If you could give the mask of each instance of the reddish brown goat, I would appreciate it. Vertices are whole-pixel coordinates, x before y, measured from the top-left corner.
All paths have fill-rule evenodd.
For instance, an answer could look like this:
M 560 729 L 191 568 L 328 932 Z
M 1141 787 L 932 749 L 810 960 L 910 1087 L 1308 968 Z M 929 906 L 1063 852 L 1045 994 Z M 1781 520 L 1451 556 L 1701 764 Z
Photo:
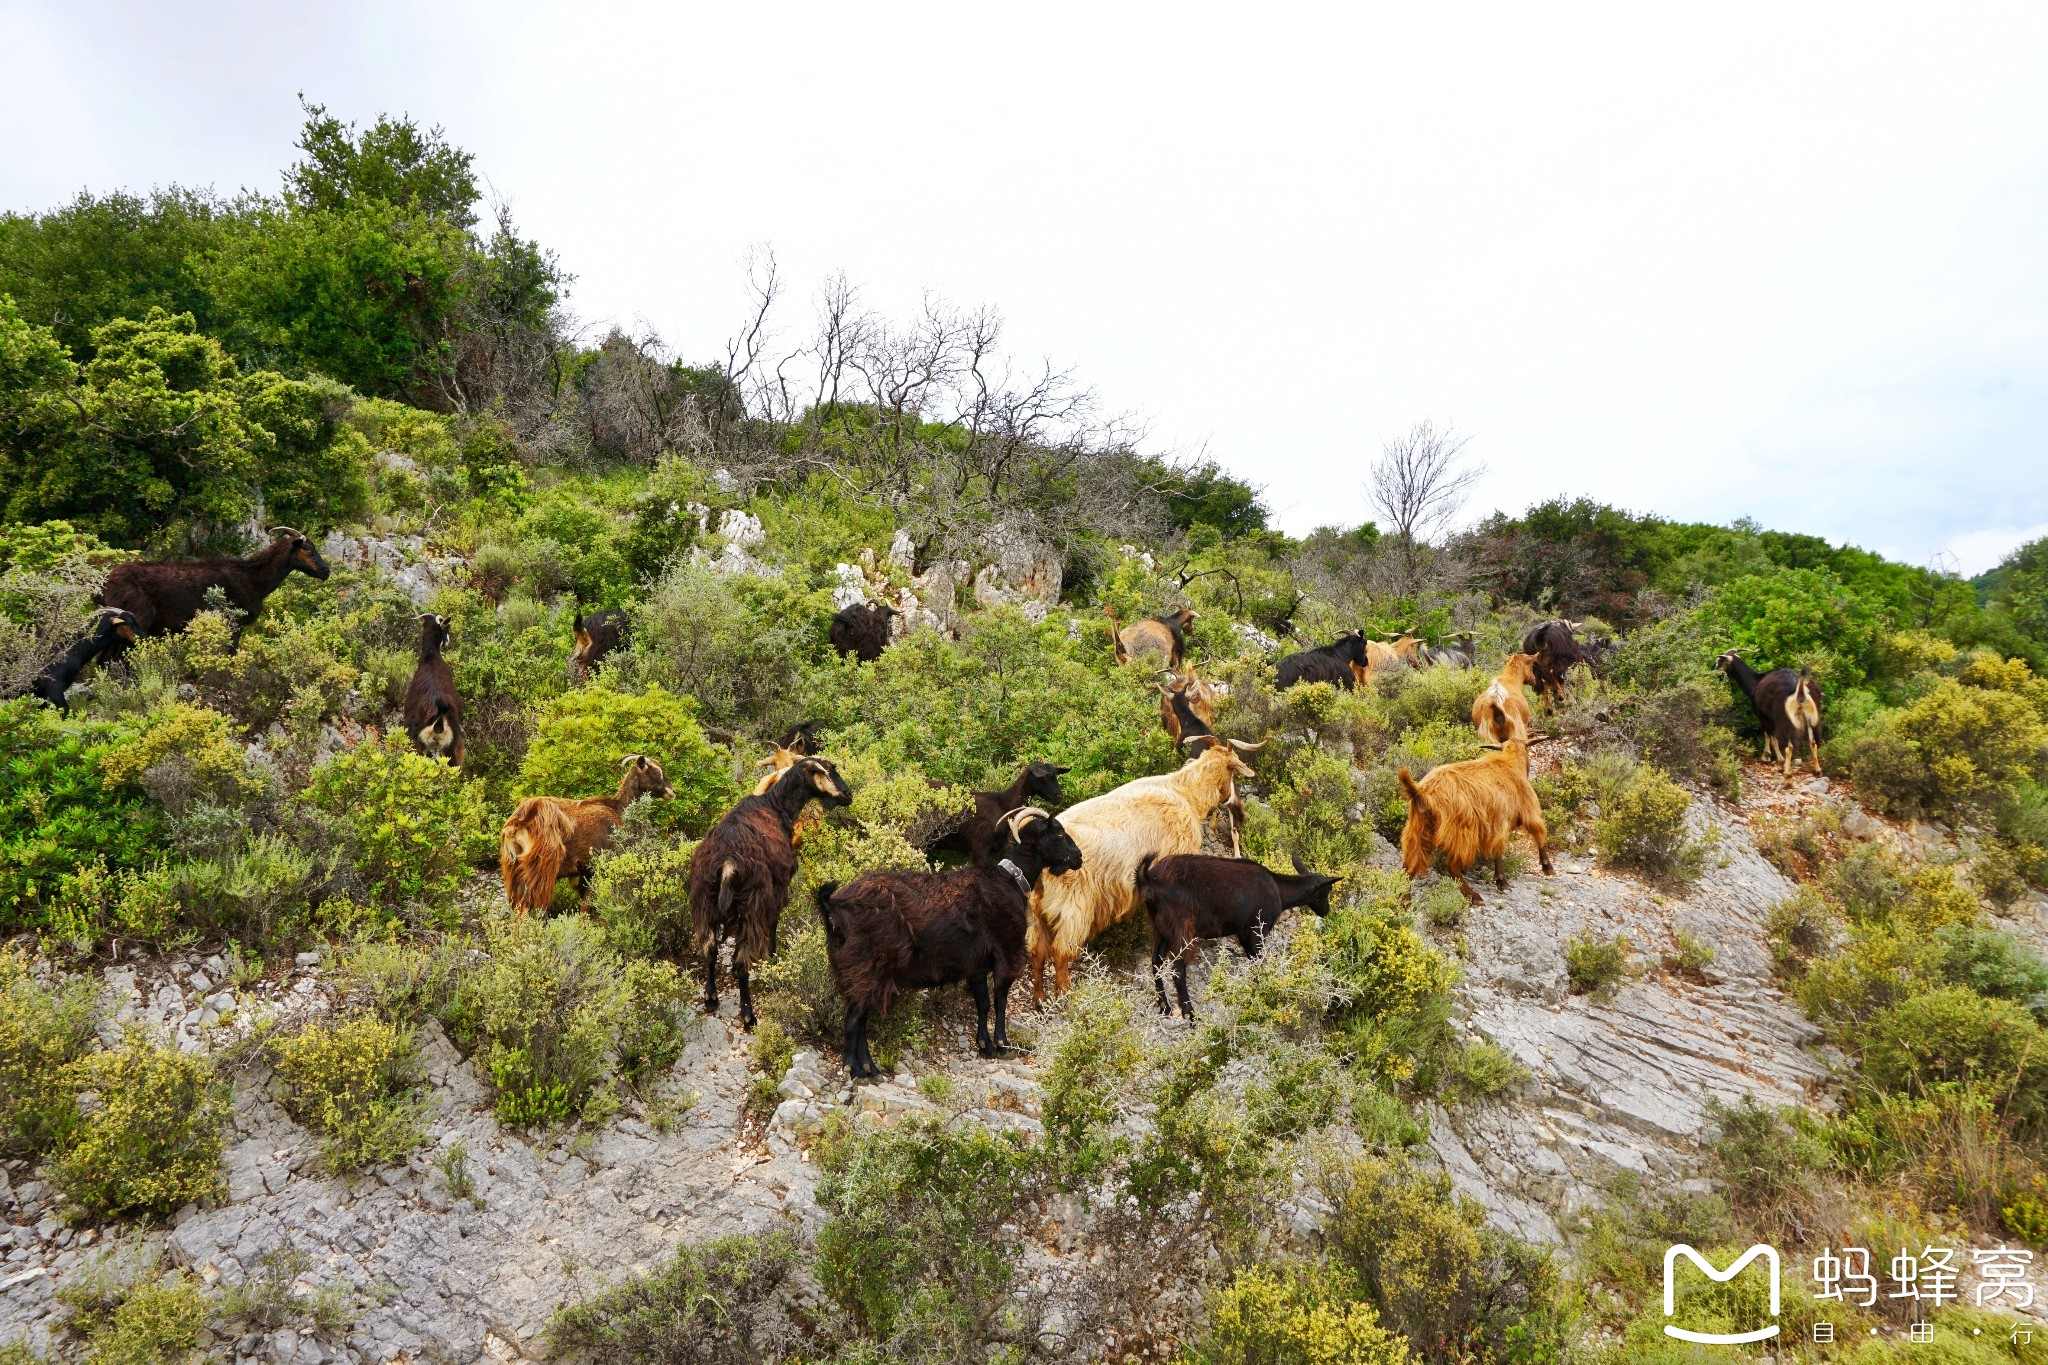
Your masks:
M 117 566 L 107 576 L 98 598 L 101 605 L 131 613 L 136 633 L 146 637 L 182 632 L 205 606 L 209 592 L 219 588 L 227 603 L 240 614 L 233 627 L 233 638 L 237 643 L 242 629 L 258 614 L 265 600 L 295 570 L 324 581 L 331 570 L 308 538 L 290 527 L 272 527 L 273 541 L 251 557 L 127 563 Z M 126 645 L 118 640 L 106 657 L 118 657 Z
M 404 704 L 404 723 L 415 744 L 430 757 L 445 758 L 456 768 L 463 764 L 464 743 L 461 731 L 462 707 L 454 682 L 452 668 L 441 652 L 450 635 L 450 622 L 446 616 L 423 614 L 416 670 L 408 686 Z
M 607 609 L 585 614 L 579 610 L 571 620 L 574 643 L 570 661 L 572 676 L 580 683 L 588 680 L 592 670 L 623 643 L 628 620 L 622 611 Z
M 1115 611 L 1107 611 L 1115 633 L 1113 644 L 1115 661 L 1121 664 L 1139 658 L 1156 658 L 1163 667 L 1176 668 L 1180 665 L 1185 648 L 1185 633 L 1197 618 L 1192 610 L 1182 608 L 1161 616 L 1144 619 L 1124 627 L 1118 627 Z
M 828 806 L 845 806 L 852 798 L 849 790 L 830 761 L 811 756 L 784 771 L 766 793 L 745 797 L 701 839 L 692 855 L 687 882 L 694 950 L 705 955 L 706 1012 L 717 1011 L 717 957 L 719 945 L 728 937 L 733 939 L 732 974 L 738 986 L 742 1026 L 754 1027 L 748 965 L 769 955 L 776 946 L 777 929 L 797 860 L 791 836 L 803 808 L 813 798 Z
M 520 802 L 501 830 L 501 868 L 507 900 L 517 913 L 544 912 L 552 901 L 558 880 L 565 870 L 576 880 L 580 893 L 587 882 L 589 856 L 608 845 L 613 831 L 627 808 L 644 794 L 670 800 L 675 794 L 658 763 L 635 753 L 622 760 L 624 771 L 617 792 L 611 797 L 578 800 L 543 796 L 530 797 Z
M 828 635 L 833 648 L 843 656 L 850 655 L 863 662 L 871 662 L 879 658 L 891 641 L 892 619 L 901 615 L 896 608 L 883 604 L 856 603 L 840 610 L 831 618 Z
M 1484 904 L 1464 875 L 1475 863 L 1491 859 L 1498 888 L 1507 890 L 1502 858 L 1511 835 L 1519 828 L 1534 840 L 1544 874 L 1553 872 L 1540 804 L 1528 778 L 1528 744 L 1511 739 L 1497 751 L 1472 760 L 1438 766 L 1417 782 L 1404 767 L 1397 775 L 1411 808 L 1401 841 L 1403 868 L 1413 881 L 1428 874 L 1432 852 L 1440 857 L 1444 869 L 1472 904 Z

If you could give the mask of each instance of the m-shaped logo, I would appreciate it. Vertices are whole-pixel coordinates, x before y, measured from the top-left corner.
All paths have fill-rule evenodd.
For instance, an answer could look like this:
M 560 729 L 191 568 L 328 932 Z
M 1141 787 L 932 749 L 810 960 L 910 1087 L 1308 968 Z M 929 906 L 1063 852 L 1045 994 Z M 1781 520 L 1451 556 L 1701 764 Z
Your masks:
M 1780 1260 L 1775 1248 L 1762 1244 L 1752 1245 L 1725 1270 L 1718 1270 L 1700 1253 L 1689 1245 L 1679 1244 L 1667 1248 L 1663 1264 L 1663 1308 L 1667 1318 L 1675 1313 L 1674 1265 L 1682 1254 L 1712 1281 L 1727 1282 L 1758 1258 L 1765 1258 L 1769 1271 L 1769 1312 L 1774 1319 L 1780 1313 Z M 1764 1340 L 1778 1335 L 1781 1327 L 1774 1322 L 1768 1326 L 1741 1333 L 1702 1333 L 1667 1324 L 1663 1330 L 1667 1336 L 1698 1344 L 1745 1344 Z

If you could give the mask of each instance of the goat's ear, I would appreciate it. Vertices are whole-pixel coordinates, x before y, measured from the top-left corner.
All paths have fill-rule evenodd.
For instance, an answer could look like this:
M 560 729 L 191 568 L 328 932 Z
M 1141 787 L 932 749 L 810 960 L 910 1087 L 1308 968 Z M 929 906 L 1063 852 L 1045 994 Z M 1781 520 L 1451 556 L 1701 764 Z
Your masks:
M 624 757 L 621 761 L 621 768 L 630 768 L 636 765 L 644 766 L 647 761 L 644 756 L 638 753 L 633 753 Z
M 1049 764 L 1048 767 L 1052 775 L 1059 776 L 1068 773 L 1071 769 L 1067 767 Z

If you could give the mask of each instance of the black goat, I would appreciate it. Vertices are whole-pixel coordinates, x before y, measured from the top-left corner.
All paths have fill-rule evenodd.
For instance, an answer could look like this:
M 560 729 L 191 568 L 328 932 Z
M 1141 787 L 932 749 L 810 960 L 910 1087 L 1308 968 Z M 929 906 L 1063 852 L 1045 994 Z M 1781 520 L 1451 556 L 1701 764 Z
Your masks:
M 1284 656 L 1278 666 L 1278 687 L 1283 690 L 1301 682 L 1329 682 L 1343 690 L 1350 690 L 1354 684 L 1353 664 L 1363 670 L 1369 662 L 1366 642 L 1361 632 L 1349 631 L 1330 644 Z
M 1748 698 L 1764 729 L 1764 757 L 1768 760 L 1782 755 L 1784 776 L 1789 780 L 1799 741 L 1805 740 L 1814 772 L 1822 771 L 1818 751 L 1823 691 L 1820 684 L 1805 673 L 1788 667 L 1760 675 L 1733 649 L 1720 655 L 1716 666 L 1736 683 Z
M 130 613 L 116 609 L 103 609 L 91 628 L 52 660 L 28 685 L 25 695 L 33 695 L 68 716 L 68 691 L 83 670 L 95 659 L 109 652 L 117 643 L 124 646 L 138 640 L 135 619 Z
M 831 618 L 829 637 L 833 648 L 842 655 L 851 655 L 864 663 L 878 659 L 891 640 L 891 618 L 902 615 L 898 610 L 885 604 L 856 603 L 842 609 Z
M 147 637 L 182 632 L 205 606 L 208 593 L 219 588 L 227 603 L 241 614 L 232 627 L 234 642 L 271 593 L 295 570 L 324 581 L 331 570 L 305 535 L 288 527 L 274 527 L 272 542 L 256 554 L 243 558 L 215 558 L 185 561 L 131 562 L 117 566 L 109 574 L 97 599 L 101 605 L 131 613 L 136 634 Z M 116 641 L 108 655 L 116 658 L 127 648 L 124 641 Z
M 1010 812 L 1002 825 L 1004 840 L 997 863 L 964 866 L 940 873 L 873 871 L 842 887 L 826 882 L 813 895 L 826 929 L 827 949 L 836 986 L 846 1003 L 843 1060 L 854 1078 L 877 1075 L 866 1036 L 870 1018 L 885 1015 L 900 992 L 965 982 L 977 1006 L 976 1044 L 981 1057 L 994 1057 L 1007 1050 L 1007 1001 L 1012 986 L 1025 967 L 1027 902 L 1042 873 L 1065 874 L 1082 866 L 1082 851 L 1055 818 L 1034 807 Z
M 1588 660 L 1573 632 L 1579 623 L 1558 619 L 1541 623 L 1526 633 L 1522 640 L 1520 652 L 1537 656 L 1535 671 L 1535 685 L 1547 709 L 1565 699 L 1565 683 L 1572 669 Z
M 1283 910 L 1304 905 L 1321 917 L 1330 913 L 1329 892 L 1342 879 L 1303 871 L 1297 859 L 1297 875 L 1276 874 L 1255 861 L 1199 855 L 1175 855 L 1156 859 L 1148 856 L 1138 864 L 1135 884 L 1150 921 L 1153 942 L 1151 971 L 1162 1013 L 1171 1014 L 1161 977 L 1161 963 L 1172 957 L 1176 994 L 1183 1016 L 1194 1019 L 1186 975 L 1203 939 L 1235 938 L 1247 956 L 1256 956 Z
M 1065 800 L 1059 779 L 1069 769 L 1040 761 L 1027 762 L 1011 785 L 999 791 L 972 791 L 973 809 L 965 824 L 934 840 L 922 850 L 929 855 L 940 852 L 966 853 L 974 863 L 991 864 L 999 857 L 1008 835 L 1004 826 L 1005 817 L 1019 809 L 1036 806 L 1058 806 Z
M 461 730 L 462 708 L 450 665 L 441 652 L 450 636 L 450 622 L 446 616 L 422 614 L 416 668 L 408 686 L 404 704 L 404 721 L 407 732 L 419 748 L 430 757 L 445 758 L 455 767 L 463 766 L 464 744 Z
M 831 762 L 812 756 L 790 766 L 764 794 L 744 796 L 700 841 L 692 854 L 687 883 L 695 952 L 705 954 L 706 1012 L 717 1012 L 717 951 L 724 938 L 734 939 L 732 973 L 739 989 L 741 1022 L 749 1030 L 755 1025 L 747 966 L 775 950 L 779 919 L 796 865 L 792 833 L 805 804 L 814 798 L 829 807 L 849 804 L 852 795 Z
M 620 646 L 624 639 L 628 620 L 623 612 L 615 609 L 605 609 L 586 614 L 578 610 L 572 619 L 574 642 L 570 661 L 572 674 L 578 682 L 586 681 L 597 664 Z

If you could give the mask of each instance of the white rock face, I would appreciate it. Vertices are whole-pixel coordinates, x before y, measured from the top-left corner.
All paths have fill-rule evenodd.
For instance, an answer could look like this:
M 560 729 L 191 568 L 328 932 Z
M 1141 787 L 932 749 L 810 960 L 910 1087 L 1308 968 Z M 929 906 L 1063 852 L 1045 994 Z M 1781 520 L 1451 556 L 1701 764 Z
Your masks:
M 329 533 L 320 546 L 320 555 L 332 567 L 360 573 L 379 571 L 409 595 L 416 605 L 425 604 L 456 562 L 430 553 L 423 538 L 416 536 L 376 537 L 352 537 L 337 531 Z
M 1056 549 L 1002 522 L 991 529 L 984 543 L 992 561 L 976 573 L 973 585 L 975 598 L 983 607 L 1018 605 L 1032 621 L 1042 621 L 1048 609 L 1058 601 L 1063 577 L 1063 560 Z

